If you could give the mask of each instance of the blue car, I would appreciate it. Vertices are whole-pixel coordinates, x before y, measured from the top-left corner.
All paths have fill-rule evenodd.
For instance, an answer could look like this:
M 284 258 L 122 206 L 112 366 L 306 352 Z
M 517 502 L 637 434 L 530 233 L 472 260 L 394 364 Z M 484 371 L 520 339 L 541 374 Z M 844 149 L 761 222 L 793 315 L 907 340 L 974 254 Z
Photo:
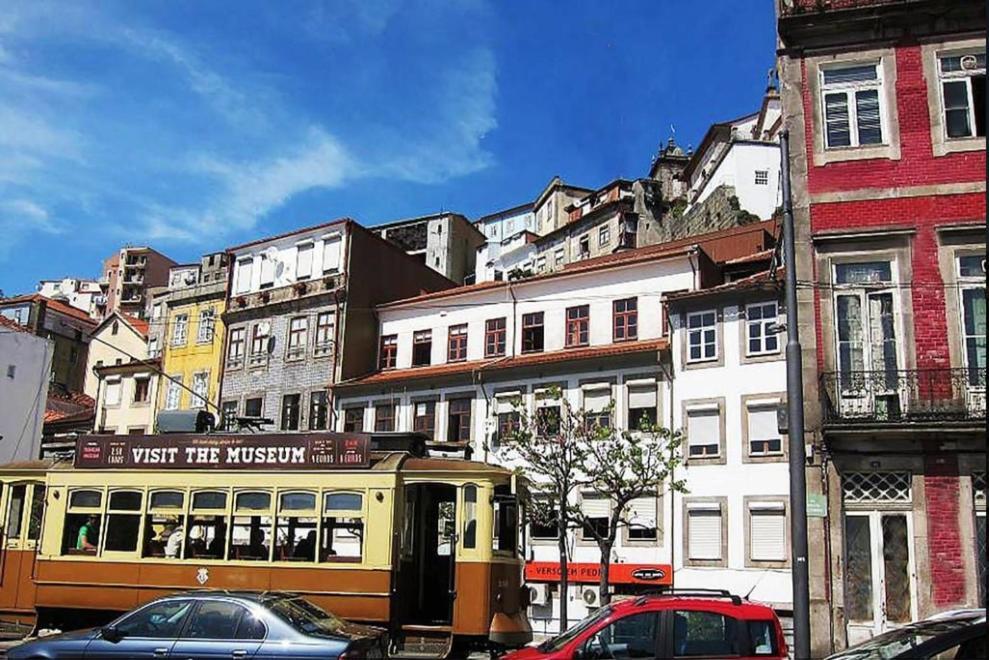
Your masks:
M 71 632 L 32 641 L 7 650 L 8 660 L 62 660 L 172 658 L 183 660 L 231 659 L 286 660 L 381 658 L 386 657 L 387 641 L 384 629 L 344 622 L 295 594 L 274 592 L 197 591 L 177 594 L 157 599 L 100 628 Z

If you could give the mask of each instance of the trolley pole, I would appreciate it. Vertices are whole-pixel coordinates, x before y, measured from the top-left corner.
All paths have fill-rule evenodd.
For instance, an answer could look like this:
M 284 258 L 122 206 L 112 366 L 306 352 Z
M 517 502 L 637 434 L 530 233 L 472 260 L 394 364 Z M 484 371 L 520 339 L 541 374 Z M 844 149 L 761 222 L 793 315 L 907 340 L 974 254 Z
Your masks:
M 781 157 L 786 314 L 787 409 L 789 456 L 791 527 L 794 646 L 794 657 L 801 660 L 810 658 L 810 632 L 808 542 L 806 500 L 806 453 L 804 441 L 804 413 L 801 346 L 799 341 L 796 282 L 795 235 L 790 180 L 788 130 L 781 132 Z

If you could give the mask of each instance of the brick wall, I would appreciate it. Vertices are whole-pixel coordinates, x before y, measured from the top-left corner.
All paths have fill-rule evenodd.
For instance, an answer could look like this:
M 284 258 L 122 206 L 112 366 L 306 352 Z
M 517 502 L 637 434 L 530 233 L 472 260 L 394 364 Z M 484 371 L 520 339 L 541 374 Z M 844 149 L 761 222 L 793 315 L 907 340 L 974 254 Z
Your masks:
M 932 600 L 936 608 L 961 604 L 965 602 L 965 567 L 962 553 L 972 550 L 963 547 L 959 527 L 959 495 L 960 487 L 957 458 L 953 456 L 930 455 L 925 458 L 924 483 L 925 487 L 930 573 L 929 580 L 921 580 L 921 584 L 930 584 Z

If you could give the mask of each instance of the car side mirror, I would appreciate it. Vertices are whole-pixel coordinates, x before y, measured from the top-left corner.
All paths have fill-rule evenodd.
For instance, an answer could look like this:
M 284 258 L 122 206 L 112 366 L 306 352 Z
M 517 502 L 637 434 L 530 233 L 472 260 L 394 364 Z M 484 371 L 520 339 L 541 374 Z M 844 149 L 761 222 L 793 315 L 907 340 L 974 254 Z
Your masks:
M 107 641 L 115 643 L 121 640 L 124 635 L 115 625 L 108 625 L 101 628 L 101 637 Z

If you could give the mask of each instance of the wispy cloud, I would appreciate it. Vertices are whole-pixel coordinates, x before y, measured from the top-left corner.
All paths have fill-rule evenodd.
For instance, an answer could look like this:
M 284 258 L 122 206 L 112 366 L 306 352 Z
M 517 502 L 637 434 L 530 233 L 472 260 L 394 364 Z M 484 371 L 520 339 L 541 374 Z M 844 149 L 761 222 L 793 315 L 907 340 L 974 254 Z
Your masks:
M 0 242 L 0 257 L 5 257 L 10 254 L 18 240 L 32 234 L 39 233 L 47 235 L 60 234 L 64 229 L 53 220 L 48 210 L 30 199 L 20 198 L 0 201 L 0 235 L 4 236 L 4 240 Z

